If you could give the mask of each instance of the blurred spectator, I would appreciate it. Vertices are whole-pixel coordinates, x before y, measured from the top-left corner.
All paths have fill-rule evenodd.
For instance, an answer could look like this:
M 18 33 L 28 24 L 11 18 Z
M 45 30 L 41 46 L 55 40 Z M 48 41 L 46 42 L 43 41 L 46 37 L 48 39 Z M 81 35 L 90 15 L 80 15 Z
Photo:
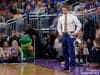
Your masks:
M 24 19 L 21 13 L 17 10 L 15 14 L 14 15 L 13 19 L 17 20 L 16 21 L 16 31 L 19 32 L 23 31 L 24 25 Z
M 18 60 L 20 52 L 20 47 L 17 41 L 18 40 L 13 40 L 12 42 L 11 49 L 10 53 L 11 51 L 10 55 L 11 53 L 10 58 L 10 62 L 18 62 Z
M 99 38 L 100 36 L 100 24 L 99 26 L 96 30 L 96 38 Z
M 100 8 L 99 6 L 96 10 L 96 22 L 99 24 L 100 24 Z M 100 26 L 100 25 L 99 25 L 99 26 Z
M 4 10 L 7 5 L 8 5 L 9 1 L 10 0 L 0 0 L 0 10 Z
M 53 30 L 57 31 L 57 29 L 58 17 L 56 17 L 53 21 L 51 27 L 50 25 L 50 29 L 55 29 Z
M 84 8 L 86 3 L 86 1 L 82 0 L 80 0 L 78 4 L 76 5 L 74 5 L 74 9 L 72 9 L 76 12 L 77 12 Z
M 4 54 L 3 49 L 4 48 L 0 47 L 0 63 L 4 62 L 3 61 L 3 58 Z
M 84 42 L 83 47 L 83 55 L 84 53 L 83 58 L 83 62 L 86 63 L 87 63 L 87 61 L 89 54 L 88 47 L 86 42 Z
M 63 51 L 62 44 L 63 43 L 59 42 L 59 38 L 57 37 L 54 42 L 54 49 L 56 49 L 57 53 L 57 58 L 61 59 L 59 58 L 63 56 Z
M 4 41 L 3 44 L 3 51 L 4 55 L 3 58 L 3 62 L 9 62 L 10 53 L 10 49 L 9 44 L 7 41 Z
M 56 12 L 58 15 L 61 14 L 61 8 L 63 4 L 59 2 L 58 2 L 56 6 L 57 11 L 56 9 L 57 12 Z
M 98 7 L 99 7 L 96 0 L 89 0 L 85 2 L 87 3 L 86 4 L 84 8 L 87 13 L 86 13 L 88 17 L 94 21 L 95 23 L 96 21 L 96 14 L 92 12 L 95 12 Z
M 2 15 L 5 17 L 5 21 L 9 20 L 14 17 L 13 16 L 13 15 L 10 11 L 9 13 L 9 9 L 6 9 L 4 13 L 6 14 Z
M 31 3 L 29 3 L 33 6 L 32 7 L 34 11 L 36 5 L 36 1 L 35 0 L 31 0 Z
M 31 4 L 27 3 L 24 5 L 24 9 L 25 11 L 24 12 L 28 14 L 28 13 L 33 11 L 32 6 Z
M 88 42 L 87 43 L 87 46 L 90 54 L 91 52 L 91 50 L 93 46 L 93 42 L 95 39 L 96 29 L 96 25 L 93 20 L 92 20 L 89 18 L 87 18 L 87 22 L 85 24 L 83 28 L 83 33 L 84 33 L 83 37 L 84 41 Z
M 24 6 L 25 2 L 22 0 L 17 0 L 17 5 L 19 6 L 17 6 L 19 10 L 23 11 Z
M 41 2 L 43 1 L 38 1 L 36 5 L 36 9 L 35 7 L 34 12 L 36 14 L 45 14 L 46 10 L 45 3 Z
M 48 2 L 47 6 L 48 10 L 47 9 L 48 14 L 53 14 L 57 12 L 56 4 L 55 4 L 50 0 L 48 0 Z
M 85 9 L 89 10 L 90 9 L 97 8 L 98 7 L 98 3 L 97 5 L 96 0 L 88 0 L 85 6 Z
M 9 6 L 8 8 L 12 14 L 15 14 L 16 13 L 18 8 L 17 7 L 17 2 L 12 3 L 14 2 L 12 2 Z
M 6 34 L 5 34 L 3 29 L 0 29 L 0 47 L 4 46 L 3 45 L 3 42 L 7 40 L 7 38 Z
M 95 38 L 96 29 L 96 25 L 93 20 L 92 20 L 89 18 L 87 18 L 87 22 L 85 23 L 83 33 L 84 31 L 84 37 L 83 35 L 84 40 L 88 40 L 89 39 L 93 41 Z
M 10 36 L 9 41 L 11 46 L 13 40 L 15 40 L 19 43 L 17 44 L 20 45 L 19 41 L 20 35 L 20 33 L 15 31 L 12 31 L 11 38 Z
M 89 56 L 88 61 L 89 62 L 91 67 L 93 68 L 97 68 L 95 69 L 100 68 L 100 35 L 99 37 L 95 39 L 93 49 L 92 47 L 92 51 Z

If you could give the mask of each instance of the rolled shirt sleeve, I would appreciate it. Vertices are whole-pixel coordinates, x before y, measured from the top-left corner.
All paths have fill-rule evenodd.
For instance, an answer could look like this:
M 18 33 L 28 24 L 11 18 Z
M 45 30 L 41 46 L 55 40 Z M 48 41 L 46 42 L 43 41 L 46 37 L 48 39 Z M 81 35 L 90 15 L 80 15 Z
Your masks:
M 77 33 L 81 30 L 82 26 L 82 25 L 78 19 L 77 16 L 74 16 L 74 22 L 77 27 L 76 28 L 75 32 L 73 33 Z
M 62 26 L 61 21 L 61 17 L 58 18 L 57 30 L 60 36 L 62 36 Z

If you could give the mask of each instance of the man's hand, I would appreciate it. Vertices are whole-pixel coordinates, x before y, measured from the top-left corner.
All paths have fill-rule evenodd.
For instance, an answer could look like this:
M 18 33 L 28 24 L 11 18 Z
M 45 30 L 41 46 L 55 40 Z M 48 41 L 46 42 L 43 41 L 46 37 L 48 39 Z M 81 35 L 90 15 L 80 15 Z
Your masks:
M 72 34 L 73 36 L 78 37 L 82 37 L 83 36 L 83 32 L 79 31 L 81 32 L 73 33 Z
M 72 33 L 73 36 L 77 37 L 79 34 L 80 33 Z

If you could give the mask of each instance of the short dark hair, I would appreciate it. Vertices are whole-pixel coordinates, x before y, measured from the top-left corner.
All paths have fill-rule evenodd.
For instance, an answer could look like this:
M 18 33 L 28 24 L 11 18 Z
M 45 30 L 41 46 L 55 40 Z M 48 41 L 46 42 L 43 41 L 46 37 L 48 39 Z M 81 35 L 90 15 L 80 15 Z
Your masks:
M 61 6 L 63 7 L 61 8 L 67 8 L 65 9 L 71 10 L 71 5 L 65 4 Z

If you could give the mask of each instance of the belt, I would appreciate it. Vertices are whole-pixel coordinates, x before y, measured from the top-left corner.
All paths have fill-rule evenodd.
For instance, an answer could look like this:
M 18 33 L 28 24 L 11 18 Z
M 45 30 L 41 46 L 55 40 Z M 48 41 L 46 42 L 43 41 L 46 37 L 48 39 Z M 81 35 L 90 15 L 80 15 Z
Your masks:
M 69 32 L 63 32 L 63 34 L 68 34 L 70 35 L 75 32 L 73 31 Z
M 66 36 L 66 34 L 70 36 L 71 38 L 75 38 L 76 37 L 71 34 L 75 32 L 63 32 L 63 34 L 65 34 Z

